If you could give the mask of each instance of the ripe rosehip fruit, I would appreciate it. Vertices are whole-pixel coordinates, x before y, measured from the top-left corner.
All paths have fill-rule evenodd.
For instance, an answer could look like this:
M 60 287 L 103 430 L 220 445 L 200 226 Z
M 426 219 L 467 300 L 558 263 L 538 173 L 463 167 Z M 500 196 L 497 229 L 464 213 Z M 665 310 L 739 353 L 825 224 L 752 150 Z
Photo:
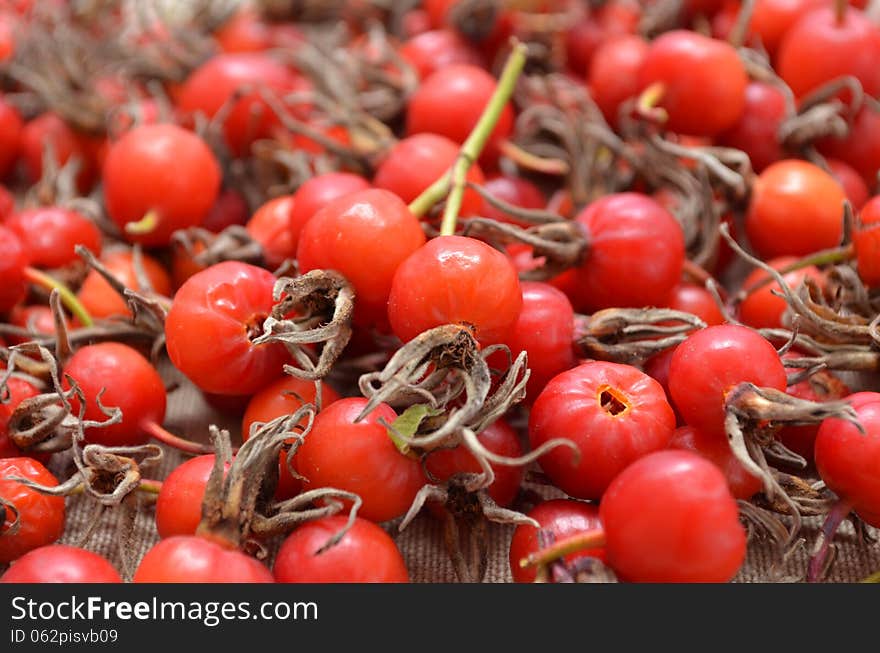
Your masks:
M 105 342 L 81 347 L 70 359 L 64 369 L 65 375 L 73 379 L 83 392 L 86 401 L 85 420 L 106 421 L 107 415 L 99 408 L 98 401 L 107 408 L 119 408 L 122 412 L 122 421 L 113 425 L 85 429 L 88 442 L 112 446 L 131 446 L 145 443 L 150 438 L 143 428 L 150 423 L 161 424 L 165 416 L 167 398 L 163 381 L 153 365 L 136 350 L 124 344 L 113 342 Z M 77 415 L 79 410 L 79 400 L 75 397 L 71 399 L 72 414 Z
M 403 557 L 391 537 L 377 525 L 359 517 L 338 543 L 322 552 L 321 548 L 347 524 L 348 516 L 334 515 L 306 523 L 295 530 L 282 544 L 276 557 L 273 570 L 276 582 L 289 583 L 405 583 L 410 581 Z
M 542 548 L 539 539 L 539 532 L 545 532 L 545 547 L 553 542 L 570 536 L 600 528 L 599 509 L 591 504 L 565 499 L 543 501 L 526 514 L 540 524 L 540 529 L 524 524 L 517 526 L 512 537 L 509 553 L 509 563 L 514 582 L 521 583 L 530 583 L 535 581 L 536 573 L 533 567 L 524 568 L 519 564 L 522 559 Z M 600 548 L 576 552 L 563 557 L 564 563 L 570 564 L 581 558 L 590 557 L 605 559 L 604 549 Z
M 588 74 L 588 81 L 592 96 L 610 125 L 617 125 L 620 105 L 626 100 L 637 95 L 640 89 L 638 76 L 650 48 L 649 44 L 641 36 L 627 34 L 607 39 L 598 46 L 591 59 Z
M 725 400 L 727 393 L 739 384 L 745 382 L 784 391 L 788 382 L 785 369 L 774 347 L 757 332 L 749 328 L 736 325 L 719 325 L 696 331 L 677 347 L 670 363 L 669 378 L 669 390 L 677 409 L 689 425 L 707 433 L 724 434 Z
M 404 341 L 409 341 L 428 329 L 446 324 L 461 324 L 471 329 L 481 345 L 488 345 L 503 342 L 513 329 L 522 307 L 522 293 L 515 268 L 506 256 L 479 240 L 458 236 L 441 236 L 430 240 L 401 263 L 394 275 L 388 302 L 388 316 L 394 333 Z
M 575 356 L 573 347 L 574 335 L 574 312 L 568 297 L 561 291 L 546 283 L 525 281 L 521 283 L 523 304 L 519 317 L 505 341 L 515 358 L 522 351 L 527 352 L 530 375 L 527 386 L 527 400 L 533 401 L 553 377 L 575 366 Z
M 277 268 L 287 259 L 294 259 L 296 255 L 296 242 L 292 234 L 291 221 L 295 203 L 294 197 L 290 195 L 283 195 L 269 200 L 259 207 L 247 222 L 246 229 L 250 236 L 261 246 L 265 262 L 269 268 Z
M 690 313 L 702 319 L 708 326 L 724 324 L 725 318 L 710 292 L 701 286 L 683 282 L 675 286 L 666 301 L 667 307 L 672 309 Z
M 99 170 L 96 153 L 96 143 L 87 137 L 74 131 L 60 116 L 52 112 L 47 112 L 27 122 L 21 132 L 20 155 L 28 178 L 33 182 L 39 181 L 43 174 L 43 159 L 46 146 L 50 144 L 56 162 L 59 167 L 65 165 L 71 158 L 76 157 L 80 163 L 80 170 L 76 178 L 78 190 L 84 194 L 88 192 L 94 183 Z
M 27 250 L 31 264 L 42 268 L 59 268 L 80 260 L 75 251 L 76 245 L 82 245 L 96 255 L 100 254 L 102 242 L 101 232 L 93 222 L 79 213 L 58 207 L 41 207 L 18 212 L 5 221 L 6 226 L 16 233 Z
M 121 583 L 122 579 L 111 563 L 103 557 L 88 550 L 66 545 L 48 545 L 33 550 L 25 554 L 13 563 L 11 567 L 0 577 L 0 583 Z
M 199 225 L 212 209 L 220 190 L 221 172 L 218 162 L 207 145 L 198 135 L 170 123 L 135 127 L 110 146 L 103 168 L 104 197 L 109 216 L 123 231 L 128 240 L 152 246 L 168 245 L 173 231 Z M 138 223 L 149 215 L 156 221 L 135 232 L 125 228 L 130 223 Z
M 370 189 L 348 194 L 331 201 L 311 217 L 302 229 L 297 250 L 297 258 L 301 272 L 319 269 L 333 269 L 344 275 L 354 286 L 356 298 L 355 307 L 355 320 L 362 325 L 384 325 L 387 319 L 388 303 L 394 276 L 401 264 L 425 244 L 425 236 L 419 221 L 409 210 L 402 200 L 388 190 Z
M 609 486 L 600 504 L 600 517 L 606 533 L 606 553 L 608 562 L 621 579 L 634 582 L 726 582 L 733 578 L 744 560 L 746 548 L 746 533 L 739 520 L 738 507 L 720 470 L 702 457 L 686 451 L 661 451 L 641 458 L 625 469 Z
M 165 538 L 181 535 L 195 535 L 202 516 L 202 505 L 208 480 L 215 463 L 215 456 L 211 454 L 199 456 L 186 460 L 174 469 L 163 482 L 156 503 L 156 526 L 160 537 Z M 224 469 L 229 468 L 228 462 Z
M 389 436 L 386 428 L 379 423 L 380 418 L 390 424 L 396 417 L 394 410 L 386 404 L 381 404 L 358 422 L 353 421 L 368 403 L 365 398 L 347 398 L 334 402 L 322 410 L 315 418 L 312 429 L 295 456 L 296 469 L 307 479 L 305 489 L 331 487 L 359 494 L 363 502 L 359 515 L 372 521 L 381 522 L 396 518 L 405 513 L 425 481 L 419 462 L 400 453 Z
M 16 481 L 4 479 L 11 476 L 21 477 L 45 486 L 58 486 L 58 481 L 42 464 L 31 457 L 0 458 L 0 497 L 3 501 L 5 520 L 0 526 L 0 563 L 10 562 L 19 558 L 29 551 L 53 543 L 63 534 L 65 522 L 65 501 L 63 497 L 45 495 L 29 488 Z M 15 534 L 7 532 L 17 518 L 20 526 Z
M 558 487 L 573 497 L 591 499 L 600 498 L 608 485 L 621 470 L 640 456 L 666 448 L 675 430 L 675 416 L 659 383 L 634 367 L 606 362 L 589 362 L 560 374 L 550 381 L 532 405 L 528 428 L 530 444 L 534 449 L 554 438 L 566 438 L 575 443 L 579 453 L 579 459 L 569 447 L 557 447 L 540 458 L 541 467 Z
M 813 164 L 798 160 L 783 160 L 769 166 L 755 179 L 745 223 L 746 231 L 750 242 L 759 255 L 765 259 L 788 255 L 801 256 L 838 245 L 843 234 L 843 203 L 846 197 L 841 185 L 830 175 Z
M 849 7 L 839 15 L 835 8 L 825 6 L 806 13 L 787 31 L 780 44 L 776 64 L 777 72 L 798 97 L 802 97 L 829 81 L 845 75 L 854 76 L 862 85 L 865 92 L 870 95 L 880 94 L 880 74 L 876 62 L 880 56 L 880 29 L 858 9 Z
M 262 564 L 255 559 L 237 550 L 225 548 L 219 544 L 201 537 L 191 536 L 174 536 L 160 541 L 149 550 L 141 561 L 133 578 L 134 583 L 269 583 L 274 582 L 271 572 Z
M 651 44 L 639 73 L 639 87 L 644 89 L 654 84 L 662 85 L 661 98 L 658 104 L 666 110 L 668 117 L 665 126 L 675 132 L 697 136 L 712 136 L 731 128 L 741 117 L 745 108 L 745 96 L 748 77 L 736 51 L 731 45 L 687 30 L 673 30 L 660 35 Z
M 868 392 L 859 392 L 848 397 L 848 401 L 855 411 L 859 422 L 867 433 L 863 434 L 852 424 L 841 419 L 827 419 L 820 425 L 815 444 L 815 462 L 821 478 L 831 490 L 843 500 L 849 502 L 858 515 L 867 523 L 875 527 L 880 526 L 880 393 Z
M 274 305 L 273 292 L 275 278 L 270 272 L 252 265 L 228 260 L 212 266 L 188 279 L 178 290 L 166 319 L 165 329 L 167 350 L 174 365 L 206 393 L 244 395 L 252 394 L 278 377 L 288 356 L 282 344 L 253 345 L 251 339 L 261 334 L 263 323 Z
M 662 306 L 672 290 L 679 282 L 684 259 L 684 238 L 681 228 L 673 216 L 650 197 L 635 193 L 621 193 L 606 196 L 592 203 L 574 218 L 586 229 L 589 246 L 584 262 L 577 268 L 577 283 L 573 300 L 576 309 L 588 312 L 610 307 Z
M 820 370 L 805 380 L 787 387 L 786 394 L 798 398 L 816 402 L 821 402 L 844 399 L 851 394 L 849 387 L 830 371 Z M 778 431 L 777 438 L 783 445 L 809 462 L 814 459 L 815 442 L 820 424 L 806 424 L 804 425 L 785 425 Z M 799 354 L 793 351 L 789 351 L 782 358 L 797 358 Z M 792 368 L 791 373 L 801 371 L 797 368 Z

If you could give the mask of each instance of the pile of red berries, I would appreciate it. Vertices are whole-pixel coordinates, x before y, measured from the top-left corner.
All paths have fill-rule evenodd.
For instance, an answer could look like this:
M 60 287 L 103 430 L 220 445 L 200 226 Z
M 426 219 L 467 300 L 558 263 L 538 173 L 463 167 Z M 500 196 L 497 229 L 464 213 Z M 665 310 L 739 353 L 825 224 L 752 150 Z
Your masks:
M 738 576 L 750 536 L 766 535 L 779 561 L 809 537 L 813 555 L 800 577 L 818 581 L 833 561 L 831 541 L 844 519 L 867 535 L 880 518 L 880 247 L 880 21 L 859 3 L 836 0 L 689 0 L 683 3 L 571 0 L 392 3 L 310 3 L 144 2 L 151 10 L 134 15 L 128 3 L 19 0 L 0 9 L 0 332 L 0 566 L 2 582 L 121 582 L 120 572 L 137 582 L 407 582 L 411 573 L 393 537 L 423 511 L 443 521 L 449 553 L 460 581 L 483 580 L 487 553 L 486 522 L 515 524 L 508 554 L 514 581 L 726 582 Z M 86 549 L 63 545 L 66 497 L 82 493 L 96 503 L 149 512 L 161 540 L 127 570 Z M 167 391 L 182 383 L 196 387 L 210 404 L 241 419 L 241 432 L 171 433 L 166 424 Z M 149 476 L 162 456 L 183 460 L 164 480 Z

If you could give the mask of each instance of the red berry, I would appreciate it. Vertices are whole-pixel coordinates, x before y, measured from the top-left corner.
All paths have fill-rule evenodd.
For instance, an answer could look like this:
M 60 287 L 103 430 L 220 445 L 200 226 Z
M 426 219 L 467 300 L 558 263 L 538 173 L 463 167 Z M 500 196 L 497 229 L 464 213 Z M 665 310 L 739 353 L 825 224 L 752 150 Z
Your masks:
M 425 236 L 419 221 L 396 195 L 385 190 L 369 189 L 345 195 L 327 204 L 310 218 L 302 230 L 296 256 L 302 273 L 317 269 L 333 269 L 343 274 L 354 286 L 356 297 L 355 320 L 362 325 L 385 324 L 388 302 L 394 276 L 401 264 L 425 244 Z
M 238 395 L 253 394 L 278 376 L 288 356 L 283 345 L 275 343 L 254 345 L 250 339 L 261 334 L 263 322 L 274 306 L 273 292 L 275 277 L 264 269 L 240 262 L 229 261 L 214 265 L 188 279 L 177 292 L 165 323 L 166 344 L 169 356 L 176 367 L 205 392 Z
M 859 422 L 866 432 L 862 433 L 851 423 L 838 419 L 827 419 L 820 426 L 815 445 L 815 459 L 817 468 L 822 479 L 830 489 L 842 499 L 852 504 L 854 509 L 863 520 L 874 527 L 880 527 L 880 394 L 872 392 L 861 392 L 848 396 L 848 402 L 855 410 Z
M 880 69 L 875 65 L 880 55 L 880 31 L 860 10 L 849 7 L 840 16 L 834 8 L 825 6 L 806 13 L 786 32 L 779 46 L 776 63 L 776 70 L 797 96 L 802 97 L 829 81 L 845 75 L 851 75 L 860 81 L 865 92 L 870 95 L 880 95 Z
M 424 80 L 439 69 L 456 64 L 467 64 L 479 66 L 483 64 L 481 54 L 456 32 L 448 29 L 439 29 L 421 33 L 407 40 L 400 48 L 399 53 L 415 70 L 420 80 Z
M 109 215 L 125 233 L 128 240 L 154 246 L 168 245 L 173 231 L 199 225 L 212 209 L 220 190 L 221 172 L 218 162 L 204 141 L 193 133 L 171 124 L 158 124 L 137 127 L 127 132 L 110 147 L 103 168 L 104 197 Z M 129 223 L 136 223 L 151 214 L 155 217 L 156 223 L 148 232 L 135 234 L 124 230 Z
M 252 425 L 256 422 L 268 422 L 283 415 L 294 414 L 304 403 L 315 403 L 316 393 L 315 383 L 287 375 L 267 385 L 253 396 L 248 403 L 242 419 L 242 436 L 244 441 L 249 438 Z M 297 495 L 301 488 L 301 481 L 292 475 L 287 466 L 287 452 L 282 450 L 279 459 L 279 479 L 275 494 L 277 499 L 288 499 Z M 321 383 L 321 407 L 325 407 L 339 399 L 339 395 L 326 383 Z
M 459 144 L 464 143 L 480 118 L 485 107 L 497 88 L 497 82 L 488 72 L 477 66 L 466 64 L 453 64 L 442 68 L 431 74 L 411 96 L 407 109 L 407 134 L 433 133 L 442 135 Z M 508 104 L 503 108 L 487 142 L 481 158 L 482 163 L 494 161 L 498 154 L 497 147 L 509 135 L 513 128 L 514 114 L 512 107 Z
M 291 225 L 295 202 L 293 195 L 284 195 L 270 200 L 259 207 L 247 223 L 246 228 L 249 234 L 262 248 L 264 261 L 271 268 L 277 268 L 287 259 L 294 259 L 296 255 L 296 241 L 292 233 Z
M 83 392 L 86 401 L 85 420 L 105 421 L 107 417 L 98 405 L 98 401 L 107 408 L 119 408 L 122 412 L 122 422 L 105 427 L 85 429 L 88 442 L 114 446 L 131 446 L 145 443 L 150 438 L 143 429 L 145 425 L 152 423 L 162 424 L 166 408 L 166 393 L 163 381 L 152 364 L 136 350 L 126 345 L 114 342 L 105 342 L 81 347 L 70 359 L 64 369 L 65 374 L 73 379 Z M 75 416 L 79 410 L 79 400 L 73 397 L 71 404 Z
M 706 328 L 691 334 L 688 339 L 677 347 L 670 363 L 669 378 L 669 389 L 676 407 L 688 424 L 702 431 L 715 434 L 724 432 L 724 403 L 727 393 L 737 385 L 745 382 L 784 391 L 788 382 L 785 370 L 774 347 L 757 332 L 749 328 L 735 325 L 720 325 Z
M 253 558 L 237 550 L 228 549 L 212 541 L 197 536 L 174 536 L 160 541 L 149 550 L 141 561 L 132 580 L 136 583 L 269 583 L 274 582 L 272 575 L 265 566 Z
M 754 328 L 780 328 L 784 327 L 782 319 L 788 308 L 785 298 L 772 294 L 781 291 L 779 284 L 774 281 L 751 291 L 750 288 L 755 287 L 762 282 L 766 282 L 769 276 L 763 269 L 756 268 L 745 278 L 742 289 L 750 293 L 739 305 L 739 318 L 745 324 Z M 804 279 L 808 278 L 822 288 L 826 285 L 823 275 L 816 266 L 808 266 L 783 275 L 783 279 L 792 290 L 796 290 Z M 795 262 L 796 257 L 781 257 L 767 262 L 775 269 L 779 270 Z
M 10 562 L 19 558 L 29 551 L 55 542 L 63 534 L 65 522 L 65 501 L 63 497 L 42 494 L 23 485 L 19 482 L 5 479 L 10 476 L 20 477 L 48 487 L 58 486 L 58 480 L 41 464 L 30 457 L 0 458 L 0 496 L 6 504 L 11 504 L 15 509 L 6 506 L 4 523 L 0 524 L 0 563 Z M 13 523 L 17 513 L 19 528 L 15 534 L 7 532 Z
M 801 256 L 839 245 L 843 231 L 843 203 L 846 197 L 840 184 L 830 175 L 813 164 L 798 160 L 783 160 L 769 166 L 755 179 L 745 223 L 746 230 L 750 243 L 763 259 L 789 255 Z
M 563 292 L 546 283 L 526 281 L 521 283 L 523 304 L 519 317 L 505 342 L 511 350 L 511 354 L 515 357 L 521 352 L 527 352 L 529 369 L 531 373 L 527 387 L 527 400 L 534 400 L 553 377 L 575 366 L 575 358 L 573 346 L 574 336 L 574 313 L 570 301 Z
M 859 225 L 853 237 L 853 243 L 856 256 L 858 274 L 864 284 L 871 288 L 880 287 L 880 223 L 880 197 L 873 197 L 863 207 L 859 216 Z
M 159 536 L 165 538 L 180 535 L 194 535 L 202 518 L 202 505 L 208 480 L 215 463 L 215 455 L 203 455 L 186 460 L 175 468 L 163 482 L 156 503 L 156 525 Z M 228 463 L 224 469 L 230 468 Z
M 24 123 L 16 108 L 7 102 L 0 95 L 0 179 L 5 178 L 12 170 L 18 158 Z
M 748 77 L 735 49 L 729 44 L 687 30 L 674 30 L 662 34 L 652 42 L 639 74 L 639 87 L 643 89 L 654 84 L 662 84 L 662 94 L 659 104 L 669 114 L 665 126 L 676 132 L 698 136 L 713 136 L 734 126 L 745 110 L 745 96 Z
M 588 83 L 593 97 L 609 124 L 617 125 L 620 106 L 625 100 L 637 96 L 640 90 L 638 74 L 649 52 L 649 44 L 641 36 L 628 34 L 605 40 L 595 51 L 591 60 L 588 73 Z
M 711 293 L 702 286 L 682 282 L 675 286 L 666 302 L 667 306 L 672 309 L 690 313 L 702 319 L 708 326 L 724 324 L 726 320 Z
M 442 236 L 431 240 L 408 257 L 399 267 L 394 277 L 388 302 L 388 315 L 394 333 L 404 341 L 409 341 L 428 329 L 446 324 L 459 324 L 469 326 L 482 346 L 503 342 L 513 329 L 522 307 L 522 294 L 516 271 L 508 258 L 485 243 L 472 238 L 457 236 Z
M 589 499 L 599 498 L 617 474 L 630 463 L 642 456 L 667 447 L 675 428 L 675 416 L 659 383 L 634 367 L 606 362 L 589 362 L 562 373 L 549 382 L 533 404 L 529 420 L 529 439 L 533 449 L 552 439 L 565 438 L 575 443 L 579 453 L 579 459 L 569 447 L 558 447 L 540 458 L 541 467 L 558 487 L 573 497 Z
M 88 550 L 66 545 L 47 545 L 30 551 L 17 560 L 0 578 L 0 583 L 121 583 L 122 579 L 111 563 L 103 557 Z
M 302 184 L 294 195 L 294 199 L 291 209 L 289 226 L 294 250 L 296 250 L 303 227 L 318 211 L 331 202 L 346 195 L 369 189 L 370 185 L 363 177 L 351 173 L 339 172 L 331 172 L 313 177 Z
M 92 270 L 86 277 L 76 296 L 93 318 L 121 317 L 130 316 L 131 312 L 126 302 L 97 271 Z M 139 292 L 147 290 L 141 286 L 135 266 L 133 253 L 129 250 L 116 250 L 101 257 L 101 261 L 108 271 L 127 287 Z M 140 260 L 143 273 L 152 286 L 152 290 L 162 296 L 169 296 L 171 292 L 171 282 L 168 274 L 160 263 L 146 254 L 142 254 Z
M 650 197 L 635 193 L 621 193 L 606 196 L 592 203 L 574 218 L 585 228 L 589 243 L 586 258 L 577 270 L 575 308 L 588 312 L 610 307 L 662 306 L 680 279 L 684 257 L 684 238 L 680 227 L 671 214 Z
M 282 544 L 276 557 L 273 570 L 276 581 L 284 583 L 404 583 L 409 582 L 408 572 L 403 558 L 394 542 L 385 531 L 370 521 L 358 518 L 338 543 L 319 554 L 320 549 L 347 524 L 348 516 L 336 515 L 309 522 L 296 529 Z
M 59 268 L 81 260 L 75 252 L 76 245 L 82 245 L 96 255 L 100 254 L 102 243 L 101 233 L 95 223 L 79 213 L 58 207 L 42 207 L 18 212 L 6 220 L 6 225 L 18 235 L 28 252 L 31 264 L 45 268 Z
M 634 582 L 726 582 L 734 577 L 744 560 L 746 549 L 746 533 L 739 521 L 738 507 L 723 475 L 714 464 L 693 453 L 681 451 L 662 451 L 641 458 L 624 470 L 611 484 L 602 499 L 600 515 L 606 534 L 606 553 L 608 562 L 621 579 Z
M 760 172 L 773 163 L 784 158 L 784 152 L 778 137 L 778 130 L 786 115 L 786 103 L 784 94 L 779 88 L 766 82 L 752 81 L 747 86 L 745 92 L 745 107 L 740 117 L 730 128 L 719 135 L 718 139 L 720 144 L 744 151 L 749 157 L 752 166 L 755 171 Z
M 24 299 L 27 289 L 25 277 L 25 269 L 29 263 L 27 250 L 18 237 L 13 231 L 4 226 L 0 225 L 0 312 L 7 312 Z
M 362 398 L 349 398 L 337 401 L 324 408 L 316 417 L 311 430 L 295 457 L 296 468 L 307 480 L 306 489 L 331 487 L 356 493 L 364 501 L 358 515 L 379 523 L 401 516 L 406 512 L 425 480 L 419 462 L 400 453 L 389 436 L 385 427 L 378 422 L 380 418 L 390 424 L 397 416 L 388 404 L 381 404 L 356 424 L 354 420 L 366 405 L 367 400 Z

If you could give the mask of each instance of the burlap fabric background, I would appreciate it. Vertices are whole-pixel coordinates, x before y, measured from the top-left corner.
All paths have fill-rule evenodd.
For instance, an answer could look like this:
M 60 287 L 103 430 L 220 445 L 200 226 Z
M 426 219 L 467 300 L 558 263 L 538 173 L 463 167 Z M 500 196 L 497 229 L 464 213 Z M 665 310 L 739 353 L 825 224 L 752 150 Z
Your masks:
M 428 515 L 422 515 L 403 532 L 397 535 L 396 528 L 389 527 L 406 559 L 412 582 L 456 582 L 455 573 L 444 548 L 442 530 L 439 522 Z M 126 556 L 136 563 L 158 539 L 154 524 L 153 507 L 143 507 L 139 513 L 130 545 L 120 541 L 118 526 L 118 512 L 105 512 L 85 546 L 108 557 L 120 571 L 124 571 L 122 547 L 127 547 Z M 192 386 L 185 383 L 170 394 L 166 424 L 173 431 L 194 440 L 207 441 L 207 426 L 210 422 L 229 428 L 235 437 L 239 431 L 238 421 L 218 414 L 210 408 Z M 827 580 L 834 582 L 855 582 L 880 569 L 880 543 L 860 543 L 847 523 L 835 541 L 839 547 L 837 559 Z M 750 544 L 748 558 L 736 580 L 746 582 L 759 582 L 800 579 L 806 568 L 807 553 L 804 546 L 782 565 L 778 565 L 778 557 L 768 543 L 757 541 Z M 511 582 L 507 556 L 512 528 L 490 525 L 490 558 L 486 582 Z M 67 528 L 62 541 L 78 545 L 95 520 L 95 502 L 85 495 L 68 499 Z M 162 465 L 148 476 L 163 479 L 181 459 L 175 452 L 168 452 Z M 803 533 L 809 543 L 813 540 L 817 524 L 813 519 Z M 53 470 L 60 474 L 66 473 L 63 461 L 57 461 Z M 880 535 L 873 529 L 872 536 Z

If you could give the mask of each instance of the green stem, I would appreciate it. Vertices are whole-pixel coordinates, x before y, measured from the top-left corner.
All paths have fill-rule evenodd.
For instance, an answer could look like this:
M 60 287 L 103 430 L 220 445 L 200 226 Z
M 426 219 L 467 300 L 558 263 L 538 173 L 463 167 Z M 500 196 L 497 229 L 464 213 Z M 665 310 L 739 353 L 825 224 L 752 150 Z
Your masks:
M 157 228 L 159 220 L 159 216 L 156 211 L 150 210 L 138 221 L 125 224 L 124 230 L 127 234 L 136 236 L 149 234 Z
M 467 172 L 480 155 L 505 106 L 513 93 L 516 82 L 525 65 L 527 52 L 525 45 L 517 42 L 513 46 L 495 91 L 474 128 L 461 148 L 457 159 L 450 170 L 439 178 L 417 197 L 409 206 L 411 212 L 418 217 L 425 215 L 433 206 L 445 196 L 449 195 L 444 212 L 441 228 L 441 235 L 453 235 L 466 183 Z
M 451 173 L 451 189 L 444 209 L 440 232 L 444 236 L 454 235 L 466 185 L 466 177 L 470 168 L 481 154 L 503 110 L 513 93 L 517 81 L 524 67 L 527 57 L 527 49 L 524 44 L 515 43 L 502 72 L 496 89 L 489 101 L 476 125 L 463 145 Z
M 57 289 L 61 299 L 66 308 L 79 320 L 82 326 L 93 326 L 94 320 L 76 296 L 66 285 L 47 274 L 35 268 L 29 266 L 25 268 L 25 276 L 28 282 L 48 290 Z
M 581 532 L 558 540 L 552 544 L 528 555 L 519 562 L 521 568 L 545 565 L 571 554 L 587 550 L 600 548 L 605 546 L 606 540 L 604 529 L 599 528 Z

